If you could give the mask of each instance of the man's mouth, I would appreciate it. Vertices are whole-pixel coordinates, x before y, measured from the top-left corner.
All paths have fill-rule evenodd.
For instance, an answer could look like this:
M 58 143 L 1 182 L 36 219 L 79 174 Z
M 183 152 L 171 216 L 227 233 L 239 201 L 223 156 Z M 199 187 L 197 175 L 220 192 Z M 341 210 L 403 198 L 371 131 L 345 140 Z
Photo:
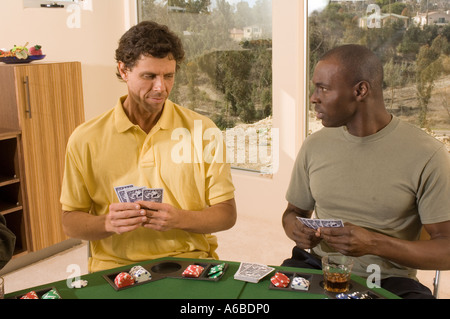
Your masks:
M 159 96 L 155 96 L 155 97 L 150 96 L 149 99 L 157 103 L 160 103 L 164 101 L 164 97 Z
M 319 119 L 323 119 L 324 115 L 324 113 L 317 110 L 315 111 L 316 113 L 316 118 Z

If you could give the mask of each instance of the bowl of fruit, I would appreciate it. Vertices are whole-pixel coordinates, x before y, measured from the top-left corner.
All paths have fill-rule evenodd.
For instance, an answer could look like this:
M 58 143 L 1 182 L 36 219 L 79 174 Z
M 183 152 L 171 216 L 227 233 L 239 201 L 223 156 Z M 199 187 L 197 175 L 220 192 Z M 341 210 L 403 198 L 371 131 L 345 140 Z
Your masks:
M 42 54 L 42 45 L 37 45 L 27 48 L 28 43 L 23 46 L 17 46 L 15 45 L 12 49 L 8 50 L 0 50 L 0 62 L 8 64 L 29 63 L 36 60 L 40 60 L 44 59 L 46 55 Z

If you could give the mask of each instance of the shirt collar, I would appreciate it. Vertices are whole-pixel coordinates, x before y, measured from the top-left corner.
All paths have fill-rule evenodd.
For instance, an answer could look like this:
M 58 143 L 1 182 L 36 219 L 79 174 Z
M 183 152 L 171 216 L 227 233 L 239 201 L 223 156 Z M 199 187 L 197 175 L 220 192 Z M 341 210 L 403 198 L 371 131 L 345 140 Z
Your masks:
M 116 128 L 119 133 L 122 133 L 135 126 L 129 119 L 126 114 L 123 108 L 123 103 L 127 97 L 127 95 L 120 97 L 116 105 L 114 110 L 115 118 L 115 122 Z M 173 127 L 173 123 L 174 103 L 169 100 L 166 100 L 162 114 L 155 127 L 158 127 L 162 129 L 169 129 Z

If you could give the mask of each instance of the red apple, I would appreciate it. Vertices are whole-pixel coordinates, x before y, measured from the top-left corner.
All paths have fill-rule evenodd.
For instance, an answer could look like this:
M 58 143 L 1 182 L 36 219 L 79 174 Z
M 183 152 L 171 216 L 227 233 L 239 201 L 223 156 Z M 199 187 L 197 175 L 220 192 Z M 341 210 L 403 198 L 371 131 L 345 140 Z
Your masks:
M 36 45 L 32 47 L 29 50 L 29 54 L 32 55 L 42 55 L 42 51 L 41 48 L 43 48 L 39 45 Z

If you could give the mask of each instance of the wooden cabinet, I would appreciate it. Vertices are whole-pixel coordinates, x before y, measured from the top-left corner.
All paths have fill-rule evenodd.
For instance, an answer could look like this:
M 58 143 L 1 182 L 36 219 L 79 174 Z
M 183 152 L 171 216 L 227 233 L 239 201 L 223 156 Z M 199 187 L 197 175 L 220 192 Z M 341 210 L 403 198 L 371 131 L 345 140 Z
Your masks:
M 16 131 L 20 133 L 21 150 L 18 160 L 23 167 L 22 183 L 26 186 L 22 195 L 25 212 L 25 219 L 28 223 L 29 229 L 28 234 L 28 251 L 34 251 L 42 249 L 67 239 L 62 230 L 61 221 L 61 206 L 59 201 L 64 165 L 65 150 L 68 139 L 73 130 L 84 121 L 84 114 L 81 72 L 81 64 L 77 62 L 66 62 L 62 63 L 40 63 L 5 65 L 0 65 L 0 128 L 4 131 Z M 2 145 L 0 152 L 4 153 Z
M 19 255 L 28 251 L 29 244 L 27 235 L 29 231 L 25 205 L 23 199 L 24 190 L 23 175 L 23 168 L 20 164 L 21 153 L 20 132 L 0 129 L 0 212 L 5 218 L 7 226 L 16 236 L 16 241 L 14 254 Z

